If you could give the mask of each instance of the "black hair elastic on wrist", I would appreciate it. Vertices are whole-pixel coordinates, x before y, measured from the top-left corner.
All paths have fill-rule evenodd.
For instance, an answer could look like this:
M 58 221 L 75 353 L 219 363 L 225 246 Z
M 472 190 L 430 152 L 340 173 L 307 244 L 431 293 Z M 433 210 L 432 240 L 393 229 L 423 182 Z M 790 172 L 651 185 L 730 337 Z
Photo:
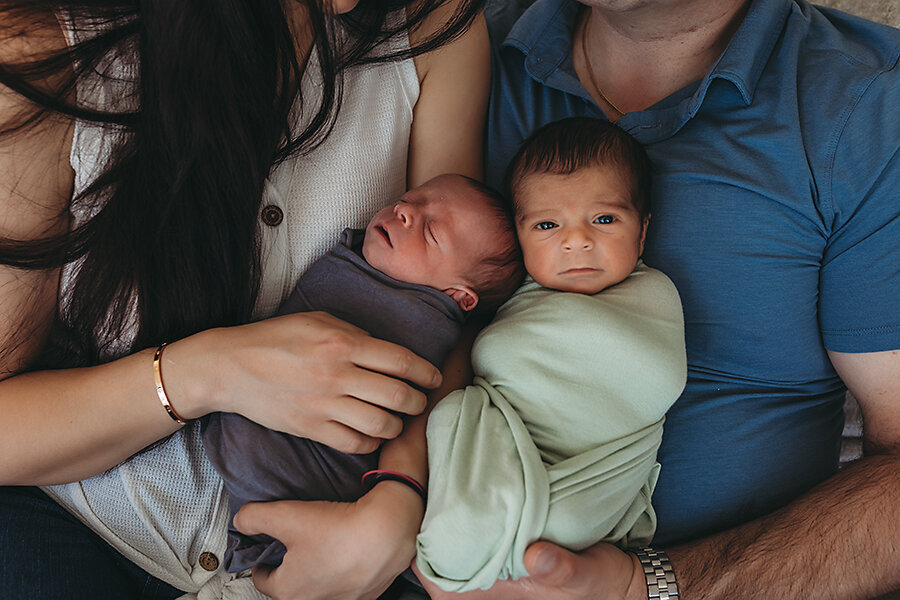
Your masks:
M 423 502 L 427 502 L 427 493 L 423 486 L 413 478 L 401 473 L 387 470 L 372 470 L 365 473 L 362 477 L 362 484 L 365 491 L 369 491 L 381 481 L 397 481 L 406 485 L 412 489 L 422 498 Z

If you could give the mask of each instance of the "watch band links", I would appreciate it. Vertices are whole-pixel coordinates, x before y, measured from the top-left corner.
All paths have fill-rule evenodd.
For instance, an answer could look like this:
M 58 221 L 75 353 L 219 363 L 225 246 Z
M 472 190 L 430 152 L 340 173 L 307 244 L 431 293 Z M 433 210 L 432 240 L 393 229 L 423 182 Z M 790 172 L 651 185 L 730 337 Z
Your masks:
M 643 570 L 648 592 L 648 600 L 676 600 L 680 598 L 673 568 L 665 552 L 648 547 L 635 551 Z

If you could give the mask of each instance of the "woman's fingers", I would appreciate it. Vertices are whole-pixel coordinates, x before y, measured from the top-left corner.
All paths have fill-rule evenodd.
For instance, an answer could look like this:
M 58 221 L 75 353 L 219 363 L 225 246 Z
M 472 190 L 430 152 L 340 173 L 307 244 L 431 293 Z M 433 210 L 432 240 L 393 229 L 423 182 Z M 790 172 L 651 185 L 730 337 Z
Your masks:
M 352 397 L 345 396 L 332 401 L 327 408 L 328 415 L 333 422 L 350 428 L 365 436 L 380 439 L 393 439 L 399 435 L 403 426 L 403 421 L 400 417 L 382 408 Z
M 372 337 L 362 329 L 323 312 L 312 312 L 277 317 L 269 321 L 276 323 L 283 319 L 293 319 L 300 327 L 298 334 L 310 342 L 317 341 L 321 344 L 320 349 L 332 359 L 343 358 L 361 368 L 406 381 L 418 386 L 429 389 L 439 386 L 442 379 L 440 372 L 434 365 L 402 346 Z
M 441 375 L 438 369 L 433 365 L 404 347 L 371 337 L 363 333 L 363 337 L 350 358 L 353 363 L 362 368 L 406 381 L 418 386 L 429 389 L 437 387 L 441 381 Z
M 384 439 L 365 435 L 355 429 L 334 421 L 330 421 L 322 424 L 318 429 L 318 441 L 341 452 L 349 454 L 367 454 L 375 451 Z
M 400 380 L 380 373 L 376 373 L 356 367 L 343 378 L 341 388 L 347 396 L 359 399 L 382 408 L 399 413 L 413 415 L 421 413 L 425 408 L 427 400 L 426 395 Z
M 266 503 L 250 503 L 243 505 L 234 518 L 234 525 L 237 530 L 249 536 L 265 534 L 274 537 L 273 533 L 277 532 L 282 536 L 281 525 L 294 517 L 291 504 L 284 502 L 270 502 Z M 253 567 L 252 572 L 254 586 L 262 593 L 268 596 L 273 596 L 280 586 L 278 580 L 280 572 L 277 568 L 267 565 L 258 565 Z
M 402 346 L 373 338 L 363 330 L 325 313 L 313 312 L 281 316 L 239 327 L 222 329 L 198 336 L 198 342 L 206 345 L 190 354 L 194 356 L 214 356 L 207 380 L 196 384 L 195 402 L 201 405 L 190 414 L 201 414 L 217 411 L 238 413 L 266 427 L 324 443 L 344 452 L 363 453 L 374 451 L 382 440 L 395 438 L 402 429 L 402 416 L 422 413 L 426 405 L 426 395 L 415 387 L 430 388 L 441 383 L 441 374 L 432 364 Z M 170 367 L 167 375 L 172 390 L 178 391 L 178 370 Z

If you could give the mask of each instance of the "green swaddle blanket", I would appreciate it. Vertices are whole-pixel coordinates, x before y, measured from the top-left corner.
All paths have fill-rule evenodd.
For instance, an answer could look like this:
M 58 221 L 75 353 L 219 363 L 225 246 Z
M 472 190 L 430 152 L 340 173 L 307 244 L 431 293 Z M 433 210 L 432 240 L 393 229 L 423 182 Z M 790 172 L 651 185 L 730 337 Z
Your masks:
M 578 551 L 602 540 L 629 546 L 649 543 L 657 523 L 650 501 L 659 468 L 656 458 L 665 412 L 679 396 L 687 379 L 682 310 L 676 288 L 665 275 L 640 263 L 633 273 L 621 283 L 592 296 L 549 290 L 529 279 L 498 312 L 493 322 L 482 331 L 472 349 L 475 384 L 450 394 L 438 404 L 428 419 L 429 496 L 424 519 L 417 541 L 417 567 L 444 590 L 460 592 L 489 587 L 498 579 L 528 576 L 522 561 L 527 545 L 542 538 Z

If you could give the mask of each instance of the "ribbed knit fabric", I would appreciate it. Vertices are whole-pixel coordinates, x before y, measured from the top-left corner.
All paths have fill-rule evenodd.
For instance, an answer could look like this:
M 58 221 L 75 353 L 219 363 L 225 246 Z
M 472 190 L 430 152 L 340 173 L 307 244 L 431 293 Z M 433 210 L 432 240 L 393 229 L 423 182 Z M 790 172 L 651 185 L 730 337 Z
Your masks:
M 334 132 L 312 154 L 280 166 L 269 179 L 261 208 L 273 203 L 284 209 L 284 222 L 277 227 L 261 226 L 264 251 L 263 281 L 257 312 L 259 316 L 272 314 L 293 289 L 300 276 L 311 263 L 337 244 L 344 228 L 363 228 L 377 211 L 398 198 L 406 189 L 406 162 L 413 108 L 419 93 L 419 82 L 413 62 L 407 61 L 356 69 L 345 75 L 344 99 Z M 307 106 L 316 106 L 321 91 L 318 82 L 307 75 L 302 82 L 302 95 Z M 306 73 L 317 73 L 317 59 L 313 54 Z
M 270 316 L 294 286 L 306 267 L 336 243 L 344 227 L 363 227 L 372 215 L 405 192 L 407 151 L 413 109 L 420 89 L 414 61 L 405 61 L 354 69 L 346 73 L 343 102 L 335 129 L 325 142 L 310 155 L 284 162 L 269 176 L 259 210 L 276 204 L 284 213 L 283 222 L 274 228 L 259 221 L 263 256 L 263 279 L 255 317 Z M 107 472 L 81 482 L 43 489 L 133 562 L 151 574 L 189 593 L 184 597 L 198 600 L 260 598 L 247 576 L 226 574 L 221 566 L 226 541 L 227 501 L 219 476 L 205 458 L 197 426 L 189 425 L 162 443 Z M 117 132 L 78 122 L 75 131 L 70 160 L 76 175 L 75 194 L 82 192 L 106 165 Z M 82 83 L 78 96 L 100 107 L 122 107 L 133 101 L 127 83 L 135 69 L 126 62 L 127 52 L 104 67 L 118 82 L 103 77 Z M 314 54 L 301 83 L 305 107 L 315 107 L 320 83 Z M 73 266 L 64 270 L 60 304 L 64 319 Z M 90 203 L 81 203 L 72 209 L 75 224 L 93 215 Z M 219 569 L 209 572 L 199 564 L 202 553 L 213 553 L 219 560 Z M 132 340 L 125 339 L 109 346 L 110 359 L 124 353 Z M 297 104 L 293 116 L 298 132 L 304 120 Z M 407 39 L 391 41 L 391 50 L 408 46 Z

